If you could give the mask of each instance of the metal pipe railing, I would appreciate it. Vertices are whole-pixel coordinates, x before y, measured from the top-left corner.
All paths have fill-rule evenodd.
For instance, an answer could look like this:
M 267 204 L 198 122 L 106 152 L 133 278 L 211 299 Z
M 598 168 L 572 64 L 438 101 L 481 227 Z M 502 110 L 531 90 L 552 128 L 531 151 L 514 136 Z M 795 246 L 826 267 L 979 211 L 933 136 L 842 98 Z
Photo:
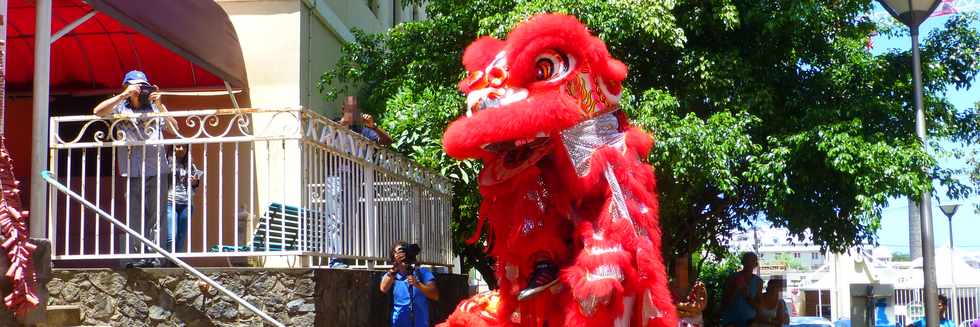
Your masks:
M 83 205 L 94 211 L 100 216 L 124 231 L 186 271 L 199 278 L 245 307 L 262 318 L 269 323 L 275 326 L 284 326 L 284 325 L 266 313 L 223 286 L 165 250 L 161 247 L 130 228 L 124 223 L 119 221 L 101 209 L 53 178 L 49 171 L 42 171 L 41 176 L 47 183 L 74 199 Z

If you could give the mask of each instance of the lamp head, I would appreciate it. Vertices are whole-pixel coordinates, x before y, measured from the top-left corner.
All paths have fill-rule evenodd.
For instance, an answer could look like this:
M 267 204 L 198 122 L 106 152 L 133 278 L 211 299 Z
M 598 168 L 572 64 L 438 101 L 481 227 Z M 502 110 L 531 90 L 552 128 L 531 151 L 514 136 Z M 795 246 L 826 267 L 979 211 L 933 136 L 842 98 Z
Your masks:
M 939 5 L 942 0 L 878 0 L 892 16 L 911 28 L 917 28 L 922 22 L 926 20 Z
M 958 204 L 951 204 L 947 205 L 941 205 L 940 208 L 943 213 L 948 217 L 950 218 L 955 214 L 957 210 L 960 205 Z

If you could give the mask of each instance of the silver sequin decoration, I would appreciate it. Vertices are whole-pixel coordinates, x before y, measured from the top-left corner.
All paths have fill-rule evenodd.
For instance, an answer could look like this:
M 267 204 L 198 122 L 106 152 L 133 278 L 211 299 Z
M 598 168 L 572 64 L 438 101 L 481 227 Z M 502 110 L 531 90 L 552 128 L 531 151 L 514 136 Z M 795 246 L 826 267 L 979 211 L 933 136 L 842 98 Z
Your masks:
M 612 265 L 600 265 L 587 274 L 586 279 L 588 281 L 594 281 L 608 279 L 615 279 L 621 281 L 624 279 L 622 270 L 618 266 Z
M 607 113 L 585 121 L 578 124 L 562 132 L 561 135 L 566 150 L 575 168 L 576 172 L 579 176 L 584 176 L 589 173 L 590 166 L 590 161 L 595 151 L 604 146 L 608 146 L 623 150 L 625 149 L 625 133 L 618 131 L 619 126 L 618 119 L 611 113 Z

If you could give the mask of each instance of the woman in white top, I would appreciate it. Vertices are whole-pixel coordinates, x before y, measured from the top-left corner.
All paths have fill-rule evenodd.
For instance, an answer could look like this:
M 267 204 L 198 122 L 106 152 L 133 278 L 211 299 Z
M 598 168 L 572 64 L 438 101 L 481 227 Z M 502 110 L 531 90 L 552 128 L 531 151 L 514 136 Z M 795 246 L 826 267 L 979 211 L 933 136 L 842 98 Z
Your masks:
M 752 327 L 780 327 L 789 324 L 789 317 L 785 303 L 780 297 L 785 285 L 785 280 L 780 278 L 773 278 L 767 283 L 765 292 L 761 296 L 757 298 L 755 305 L 757 313 L 751 324 Z

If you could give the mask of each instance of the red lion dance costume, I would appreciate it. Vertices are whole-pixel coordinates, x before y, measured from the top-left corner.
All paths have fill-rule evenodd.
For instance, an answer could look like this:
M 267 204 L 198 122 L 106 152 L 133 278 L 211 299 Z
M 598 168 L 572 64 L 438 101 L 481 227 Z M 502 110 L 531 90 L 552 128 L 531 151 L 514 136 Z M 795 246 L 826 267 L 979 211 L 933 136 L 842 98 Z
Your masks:
M 676 326 L 676 318 L 662 257 L 655 179 L 652 167 L 642 162 L 652 148 L 652 138 L 631 125 L 618 106 L 627 67 L 611 57 L 602 41 L 592 35 L 575 17 L 549 14 L 536 16 L 516 27 L 504 41 L 485 36 L 472 43 L 464 52 L 463 62 L 470 75 L 458 85 L 467 97 L 468 114 L 449 125 L 443 139 L 446 152 L 456 158 L 478 158 L 485 163 L 478 179 L 482 196 L 479 229 L 486 220 L 491 243 L 489 253 L 496 258 L 500 290 L 481 294 L 462 302 L 443 326 Z

